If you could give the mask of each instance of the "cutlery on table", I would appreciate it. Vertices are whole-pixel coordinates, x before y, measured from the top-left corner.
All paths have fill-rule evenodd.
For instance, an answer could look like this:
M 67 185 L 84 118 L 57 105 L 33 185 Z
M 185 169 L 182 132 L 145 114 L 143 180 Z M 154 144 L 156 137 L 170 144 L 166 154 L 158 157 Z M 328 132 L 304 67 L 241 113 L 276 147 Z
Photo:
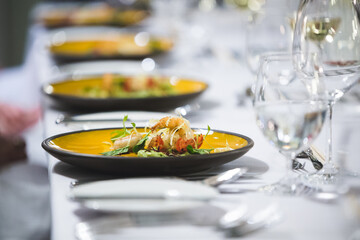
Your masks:
M 218 174 L 217 175 L 209 174 L 194 175 L 175 177 L 168 177 L 170 178 L 174 178 L 193 181 L 196 182 L 200 182 L 210 186 L 216 187 L 224 183 L 229 183 L 235 181 L 247 173 L 248 169 L 246 168 L 234 168 Z M 70 183 L 71 188 L 79 185 L 102 180 L 112 180 L 115 178 L 104 178 L 102 179 L 93 179 L 75 180 Z
M 295 159 L 294 159 L 292 163 L 292 170 L 295 172 L 304 173 L 308 173 L 308 172 L 305 168 L 306 163 L 305 165 L 305 163 L 301 163 Z
M 297 157 L 301 158 L 305 158 L 310 160 L 312 162 L 313 166 L 316 170 L 318 170 L 322 169 L 323 165 L 322 162 L 325 161 L 325 158 L 321 152 L 316 149 L 316 148 L 312 146 L 313 147 L 311 147 L 297 155 Z
M 127 228 L 139 227 L 162 226 L 194 225 L 198 227 L 200 218 L 192 217 L 189 212 L 185 214 L 167 215 L 169 214 L 143 215 L 107 215 L 85 222 L 81 222 L 76 225 L 76 235 L 78 239 L 95 239 L 99 238 L 101 234 L 105 233 L 115 238 L 120 236 L 119 233 Z M 203 226 L 215 228 L 230 237 L 238 237 L 261 231 L 274 225 L 282 220 L 282 214 L 275 205 L 271 205 L 263 209 L 258 211 L 254 214 L 248 214 L 246 205 L 242 205 L 239 207 L 229 211 L 222 215 L 218 215 L 214 218 L 210 216 L 212 213 L 208 212 L 210 220 L 203 220 L 206 215 L 200 214 L 204 225 L 200 225 Z
M 171 200 L 169 199 L 176 200 L 195 200 L 190 197 L 186 196 L 173 195 L 172 193 L 167 193 L 159 195 L 145 195 L 140 193 L 135 195 L 134 194 L 128 195 L 112 193 L 108 193 L 104 195 L 95 195 L 91 194 L 89 195 L 83 194 L 80 196 L 73 194 L 69 196 L 71 200 L 78 201 L 93 199 L 135 199 L 133 198 L 140 199 L 166 199 Z M 247 168 L 235 168 L 230 170 L 229 170 L 219 174 L 205 179 L 200 181 L 191 181 L 196 182 L 212 187 L 216 187 L 222 184 L 231 182 L 236 180 L 247 172 Z M 90 180 L 82 183 L 78 181 L 71 182 L 70 187 L 74 189 L 75 188 L 82 185 L 95 182 Z M 177 179 L 182 179 L 180 178 L 174 178 Z
M 199 182 L 203 183 L 209 186 L 216 187 L 220 185 L 225 183 L 229 183 L 235 181 L 245 174 L 248 170 L 247 168 L 233 168 L 235 169 L 228 170 L 224 172 L 217 175 L 206 178 L 204 180 L 200 181 Z
M 92 122 L 119 122 L 119 123 L 123 122 L 124 119 L 122 118 L 78 118 L 73 116 L 61 114 L 56 118 L 55 123 L 58 124 L 79 123 Z M 148 120 L 143 119 L 133 120 L 128 118 L 126 121 L 127 122 L 148 122 Z
M 196 112 L 200 109 L 200 105 L 197 103 L 193 103 L 195 104 L 189 104 L 175 108 L 175 111 L 174 109 L 173 114 L 182 116 L 183 117 L 189 117 L 189 115 L 191 115 Z
M 247 235 L 264 229 L 274 225 L 279 222 L 282 218 L 282 214 L 276 205 L 271 205 L 262 210 L 261 210 L 250 216 L 247 213 L 247 207 L 244 205 L 229 211 L 223 215 L 220 219 L 218 223 L 219 229 L 224 230 L 226 234 L 231 237 L 237 237 Z

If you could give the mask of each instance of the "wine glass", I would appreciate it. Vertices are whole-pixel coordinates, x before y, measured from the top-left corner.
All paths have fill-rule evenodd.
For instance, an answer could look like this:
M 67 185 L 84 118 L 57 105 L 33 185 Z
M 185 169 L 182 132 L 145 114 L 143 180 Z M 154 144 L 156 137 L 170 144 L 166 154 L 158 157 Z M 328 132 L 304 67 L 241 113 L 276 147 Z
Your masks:
M 313 76 L 316 69 L 320 76 L 324 81 L 327 94 L 329 113 L 328 144 L 327 160 L 322 170 L 317 173 L 321 182 L 325 184 L 335 182 L 338 169 L 333 162 L 332 151 L 332 113 L 333 105 L 354 85 L 359 81 L 360 63 L 360 25 L 357 13 L 352 1 L 348 0 L 334 0 L 330 1 L 320 0 L 316 1 L 310 0 L 303 0 L 299 7 L 294 33 L 293 48 L 294 63 L 297 69 L 307 76 Z M 317 67 L 312 68 L 310 58 L 315 54 L 318 56 Z
M 265 4 L 266 0 L 225 0 L 225 3 L 238 9 L 241 11 L 249 11 L 253 13 L 256 12 L 260 11 L 264 4 Z
M 289 23 L 287 6 L 284 1 L 278 1 L 267 1 L 263 9 L 253 14 L 248 23 L 245 36 L 245 57 L 248 68 L 254 77 L 255 79 L 259 68 L 260 56 L 265 53 L 270 52 L 275 52 L 290 51 L 292 46 L 292 30 Z M 254 93 L 254 84 L 251 89 Z M 249 95 L 249 90 L 246 91 Z
M 267 192 L 283 194 L 300 194 L 303 186 L 298 179 L 292 174 L 292 160 L 302 151 L 308 147 L 320 132 L 325 118 L 326 118 L 327 102 L 324 97 L 324 89 L 318 77 L 307 77 L 296 72 L 293 65 L 291 53 L 269 53 L 262 56 L 257 80 L 255 90 L 254 106 L 257 118 L 257 124 L 266 138 L 274 146 L 287 158 L 287 173 L 285 177 L 277 183 L 265 187 L 261 189 Z

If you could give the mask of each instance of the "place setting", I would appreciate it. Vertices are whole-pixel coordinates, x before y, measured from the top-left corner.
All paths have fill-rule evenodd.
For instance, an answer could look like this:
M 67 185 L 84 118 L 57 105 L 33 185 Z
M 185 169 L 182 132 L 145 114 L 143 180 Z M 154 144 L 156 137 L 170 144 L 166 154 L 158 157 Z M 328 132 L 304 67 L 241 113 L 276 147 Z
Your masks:
M 79 203 L 80 208 L 111 215 L 104 217 L 104 222 L 119 219 L 112 214 L 124 214 L 128 213 L 135 214 L 140 218 L 155 214 L 161 219 L 163 214 L 179 214 L 207 207 L 218 209 L 210 203 L 219 199 L 222 194 L 235 194 L 234 189 L 245 191 L 254 191 L 259 184 L 264 183 L 256 178 L 268 170 L 268 165 L 262 161 L 248 157 L 238 158 L 252 147 L 253 141 L 248 137 L 232 133 L 208 129 L 195 130 L 194 135 L 199 140 L 198 134 L 204 137 L 203 147 L 204 151 L 209 151 L 208 146 L 214 147 L 219 153 L 202 154 L 196 153 L 193 157 L 187 153 L 178 156 L 174 153 L 169 156 L 157 157 L 134 157 L 134 153 L 124 153 L 130 157 L 108 156 L 95 156 L 94 163 L 99 165 L 90 167 L 91 171 L 86 173 L 77 180 L 71 181 L 67 197 L 72 201 Z M 162 113 L 134 112 L 138 114 L 123 117 L 123 129 L 102 129 L 72 132 L 67 134 L 61 134 L 48 139 L 43 142 L 43 148 L 60 160 L 78 167 L 88 169 L 91 164 L 92 155 L 99 155 L 98 151 L 85 153 L 83 159 L 72 149 L 66 149 L 66 146 L 61 146 L 61 142 L 66 143 L 69 147 L 77 145 L 81 148 L 94 149 L 87 144 L 84 145 L 76 135 L 86 133 L 92 134 L 99 130 L 101 135 L 109 138 L 114 131 L 144 131 L 144 128 L 125 127 L 129 120 L 133 120 L 139 124 L 144 116 L 160 117 Z M 155 125 L 162 124 L 168 125 L 179 121 L 186 126 L 189 122 L 182 117 L 168 116 L 155 121 Z M 54 168 L 56 173 L 65 174 L 72 171 L 58 171 L 60 165 Z M 71 142 L 67 139 L 61 140 L 62 136 L 66 138 L 73 135 L 75 142 Z M 94 136 L 94 140 L 99 140 L 99 144 L 106 141 L 99 136 Z M 106 117 L 113 116 L 116 112 L 102 113 Z M 91 177 L 92 172 L 98 172 L 101 176 Z M 76 179 L 76 174 L 71 174 L 67 176 Z M 68 159 L 68 154 L 72 155 L 73 161 Z M 84 136 L 84 140 L 91 140 L 88 136 Z M 111 162 L 107 162 L 106 158 L 112 158 Z M 84 116 L 87 120 L 92 114 Z M 55 152 L 65 155 L 59 157 Z M 60 145 L 52 145 L 58 141 Z M 103 221 L 102 218 L 93 222 Z M 87 223 L 80 223 L 78 227 Z M 100 132 L 107 131 L 105 135 Z M 251 185 L 246 187 L 243 183 Z M 118 188 L 120 192 L 113 191 Z M 129 161 L 127 166 L 126 157 Z M 238 181 L 240 186 L 235 185 Z M 79 164 L 78 160 L 84 162 Z M 229 163 L 223 165 L 224 161 Z

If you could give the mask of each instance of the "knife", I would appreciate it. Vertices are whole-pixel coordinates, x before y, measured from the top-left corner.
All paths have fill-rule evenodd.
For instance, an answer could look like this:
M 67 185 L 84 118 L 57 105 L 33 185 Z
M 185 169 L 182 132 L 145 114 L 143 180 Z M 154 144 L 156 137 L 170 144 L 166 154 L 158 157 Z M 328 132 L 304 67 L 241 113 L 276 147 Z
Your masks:
M 72 116 L 60 114 L 55 121 L 56 124 L 78 123 L 93 122 L 117 122 L 121 123 L 125 120 L 122 118 L 98 118 L 94 119 L 90 118 L 89 119 L 83 118 L 77 118 Z M 141 119 L 137 120 L 133 120 L 128 118 L 126 122 L 148 122 L 148 120 L 143 120 Z

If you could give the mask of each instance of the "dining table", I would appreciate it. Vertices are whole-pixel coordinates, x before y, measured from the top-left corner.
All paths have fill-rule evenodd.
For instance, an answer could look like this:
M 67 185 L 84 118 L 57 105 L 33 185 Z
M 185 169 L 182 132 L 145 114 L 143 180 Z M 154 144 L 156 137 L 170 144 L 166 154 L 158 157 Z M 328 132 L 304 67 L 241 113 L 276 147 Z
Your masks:
M 352 208 L 345 195 L 333 201 L 325 201 L 306 193 L 293 196 L 270 194 L 256 190 L 260 187 L 276 182 L 284 176 L 286 163 L 285 157 L 267 141 L 258 127 L 251 99 L 246 93 L 246 89 L 255 81 L 246 64 L 244 48 L 246 21 L 235 9 L 214 9 L 210 11 L 198 11 L 185 28 L 187 35 L 179 37 L 179 42 L 170 53 L 152 58 L 155 63 L 154 71 L 176 73 L 205 81 L 209 88 L 197 99 L 188 105 L 182 116 L 189 120 L 192 128 L 208 128 L 236 133 L 250 137 L 254 142 L 253 148 L 243 156 L 224 165 L 210 170 L 213 174 L 236 167 L 247 167 L 249 174 L 233 182 L 221 185 L 218 189 L 232 189 L 235 193 L 222 193 L 198 207 L 182 211 L 158 212 L 105 212 L 89 209 L 68 197 L 73 182 L 105 180 L 122 178 L 121 176 L 108 174 L 71 165 L 47 154 L 43 163 L 48 169 L 50 186 L 51 216 L 51 240 L 74 239 L 225 239 L 230 237 L 236 239 L 279 239 L 294 240 L 313 239 L 319 240 L 360 239 L 360 234 L 354 234 L 360 225 L 360 217 L 356 218 L 356 209 Z M 360 170 L 358 160 L 360 105 L 359 99 L 351 98 L 338 102 L 334 111 L 334 131 L 335 153 L 345 150 L 349 153 L 345 166 L 353 166 L 352 170 Z M 65 69 L 52 61 L 49 54 L 44 48 L 47 30 L 36 24 L 29 27 L 29 37 L 25 65 L 36 73 L 32 75 L 23 74 L 24 78 L 34 78 L 39 87 L 53 80 L 55 76 Z M 275 224 L 243 236 L 233 236 L 218 227 L 218 221 L 227 212 L 245 205 L 252 214 L 274 205 L 282 218 Z M 42 135 L 34 137 L 31 151 L 44 153 L 40 146 L 42 140 L 57 134 L 100 127 L 105 128 L 109 127 L 109 123 L 79 123 L 57 124 L 56 120 L 62 115 L 79 115 L 84 113 L 58 106 L 43 95 L 39 97 L 43 107 L 43 119 L 41 123 Z M 125 60 L 106 60 L 98 63 L 102 66 L 107 64 L 121 67 Z M 325 149 L 325 132 L 316 141 L 321 151 Z M 310 161 L 301 159 L 308 171 L 314 171 Z M 126 114 L 130 117 L 137 112 L 119 109 L 120 114 Z M 160 114 L 166 116 L 180 114 L 173 109 Z M 145 117 L 151 118 L 153 112 L 141 111 Z M 132 60 L 131 64 L 141 67 L 142 62 Z M 121 129 L 122 121 L 111 125 L 117 124 Z M 146 25 L 151 27 L 151 22 Z M 344 139 L 348 139 L 344 145 Z M 305 173 L 296 172 L 300 175 Z

